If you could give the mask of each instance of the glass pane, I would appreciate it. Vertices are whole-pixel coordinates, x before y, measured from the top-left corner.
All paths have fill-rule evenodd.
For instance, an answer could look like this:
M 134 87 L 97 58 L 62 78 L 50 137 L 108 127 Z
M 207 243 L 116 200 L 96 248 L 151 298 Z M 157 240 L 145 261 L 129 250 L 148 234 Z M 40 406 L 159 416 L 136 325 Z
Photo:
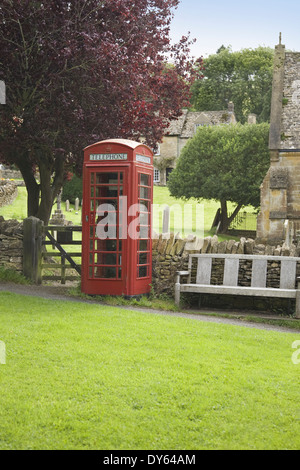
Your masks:
M 94 197 L 94 186 L 91 186 L 91 197 Z
M 117 257 L 116 253 L 95 253 L 95 264 L 114 265 L 116 265 L 116 259 L 117 261 L 116 255 Z
M 121 279 L 122 277 L 122 269 L 120 268 L 118 268 L 118 278 Z
M 94 184 L 94 173 L 91 173 L 91 184 Z
M 149 215 L 148 213 L 140 213 L 140 224 L 143 225 L 148 225 L 148 221 Z
M 142 187 L 140 187 L 139 190 L 139 197 L 143 199 L 149 199 L 150 197 L 150 188 Z
M 150 201 L 144 201 L 144 200 L 141 202 L 139 202 L 139 211 L 142 212 L 150 212 L 150 205 L 151 205 Z
M 139 238 L 149 238 L 149 226 L 140 226 L 140 229 Z
M 99 198 L 103 198 L 118 197 L 118 186 L 99 186 L 97 187 L 96 188 L 96 197 Z
M 117 249 L 117 240 L 109 239 L 105 239 L 103 240 L 98 240 L 97 246 L 97 250 L 100 251 L 116 251 Z
M 147 276 L 147 272 L 148 268 L 147 266 L 142 266 L 138 267 L 138 277 L 145 277 Z
M 139 246 L 138 250 L 141 251 L 147 251 L 148 247 L 148 240 L 139 240 Z
M 96 184 L 118 184 L 118 173 L 97 173 L 96 176 Z
M 148 253 L 140 253 L 139 255 L 138 264 L 147 264 L 148 257 Z
M 142 174 L 140 176 L 140 184 L 142 185 L 149 186 L 150 184 L 150 175 Z
M 102 267 L 97 270 L 97 267 L 96 270 L 99 274 L 99 277 L 97 274 L 97 277 L 106 278 L 116 278 L 116 268 L 114 267 Z M 95 276 L 96 278 L 96 273 Z
M 94 273 L 94 277 L 97 278 L 116 278 L 116 269 L 117 268 L 108 266 L 109 267 L 102 266 L 98 266 L 100 267 L 95 267 Z
M 98 214 L 99 213 L 104 213 L 102 212 L 117 210 L 118 208 L 118 199 L 96 199 L 96 205 Z
M 150 201 L 141 201 L 143 202 L 139 202 L 138 206 L 139 210 L 139 212 L 149 212 Z

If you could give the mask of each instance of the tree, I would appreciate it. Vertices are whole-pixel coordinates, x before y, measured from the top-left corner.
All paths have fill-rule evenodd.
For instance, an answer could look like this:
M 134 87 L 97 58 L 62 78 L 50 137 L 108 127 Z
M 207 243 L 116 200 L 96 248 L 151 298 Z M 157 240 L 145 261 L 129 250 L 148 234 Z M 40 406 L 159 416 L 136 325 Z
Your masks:
M 6 104 L 0 107 L 0 157 L 3 162 L 16 165 L 22 173 L 28 193 L 28 213 L 48 222 L 54 200 L 62 185 L 67 169 L 81 171 L 83 154 L 82 149 L 87 145 L 106 138 L 132 138 L 138 140 L 142 135 L 148 144 L 154 146 L 161 138 L 169 119 L 179 116 L 182 108 L 188 102 L 190 85 L 193 74 L 193 64 L 188 57 L 190 39 L 184 36 L 178 45 L 171 45 L 169 37 L 169 25 L 172 18 L 172 12 L 180 0 L 50 0 L 46 2 L 35 0 L 2 0 L 0 8 L 0 79 L 5 80 L 7 93 Z M 173 65 L 166 65 L 167 54 Z
M 171 195 L 180 198 L 214 199 L 220 201 L 221 217 L 220 233 L 225 233 L 231 222 L 243 206 L 251 205 L 257 208 L 260 204 L 260 186 L 269 166 L 269 156 L 268 145 L 269 125 L 265 123 L 254 125 L 244 124 L 213 126 L 206 126 L 200 127 L 194 137 L 190 139 L 183 149 L 176 166 L 169 178 L 168 185 Z M 228 200 L 235 203 L 236 207 L 232 215 L 228 216 L 227 205 Z
M 271 48 L 259 47 L 256 49 L 246 49 L 236 52 L 232 52 L 230 48 L 226 48 L 222 45 L 216 53 L 204 60 L 204 79 L 195 81 L 192 87 L 193 96 L 191 101 L 195 110 L 204 111 L 226 109 L 229 101 L 234 102 L 236 119 L 243 124 L 247 121 L 247 116 L 251 113 L 256 114 L 258 122 L 269 122 L 272 85 L 273 65 L 274 52 Z

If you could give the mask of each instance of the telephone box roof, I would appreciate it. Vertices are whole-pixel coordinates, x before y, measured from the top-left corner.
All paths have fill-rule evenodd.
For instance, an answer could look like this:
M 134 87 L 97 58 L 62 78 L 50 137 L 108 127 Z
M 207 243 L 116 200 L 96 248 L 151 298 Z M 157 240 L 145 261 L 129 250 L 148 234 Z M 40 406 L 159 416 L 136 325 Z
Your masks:
M 142 143 L 127 139 L 109 139 L 101 141 L 100 141 L 88 146 L 83 150 L 85 150 L 93 146 L 101 144 L 118 144 L 126 146 L 132 149 L 134 149 L 142 145 L 148 148 L 152 151 L 149 146 L 146 145 Z

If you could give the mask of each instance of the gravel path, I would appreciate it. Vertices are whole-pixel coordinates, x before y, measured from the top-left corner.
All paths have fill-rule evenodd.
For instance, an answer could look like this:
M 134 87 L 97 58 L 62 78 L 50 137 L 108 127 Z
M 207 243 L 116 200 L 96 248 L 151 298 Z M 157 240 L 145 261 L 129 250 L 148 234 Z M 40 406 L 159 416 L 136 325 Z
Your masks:
M 228 318 L 206 315 L 204 314 L 209 312 L 217 314 L 218 310 L 213 309 L 209 310 L 199 310 L 199 314 L 195 313 L 175 312 L 143 308 L 132 306 L 117 306 L 120 308 L 148 313 L 186 318 L 194 320 L 227 324 L 251 328 L 298 334 L 300 331 L 291 328 L 259 323 L 253 323 L 245 320 L 241 317 L 248 315 L 267 318 L 278 319 L 283 318 L 275 315 L 261 315 L 256 312 L 238 312 L 227 312 L 233 315 L 235 314 L 241 318 Z M 50 286 L 22 285 L 10 283 L 0 283 L 0 291 L 6 291 L 18 294 L 45 298 L 62 301 L 68 301 L 93 304 L 102 305 L 107 305 L 96 300 L 88 299 L 82 299 L 68 294 L 69 287 L 60 285 L 56 286 Z

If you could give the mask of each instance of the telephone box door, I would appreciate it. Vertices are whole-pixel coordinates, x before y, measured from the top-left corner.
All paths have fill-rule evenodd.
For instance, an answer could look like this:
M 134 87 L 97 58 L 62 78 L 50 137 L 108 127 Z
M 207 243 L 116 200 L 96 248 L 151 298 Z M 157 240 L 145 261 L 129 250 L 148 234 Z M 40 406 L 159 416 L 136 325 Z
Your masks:
M 120 295 L 126 292 L 126 246 L 127 242 L 126 238 L 122 238 L 122 202 L 126 201 L 127 176 L 128 168 L 112 167 L 114 168 L 87 168 L 84 175 L 84 193 L 90 196 L 86 198 L 85 215 L 85 220 L 83 220 L 83 238 L 85 242 L 83 248 L 84 269 L 83 276 L 84 291 L 93 294 L 105 294 Z

